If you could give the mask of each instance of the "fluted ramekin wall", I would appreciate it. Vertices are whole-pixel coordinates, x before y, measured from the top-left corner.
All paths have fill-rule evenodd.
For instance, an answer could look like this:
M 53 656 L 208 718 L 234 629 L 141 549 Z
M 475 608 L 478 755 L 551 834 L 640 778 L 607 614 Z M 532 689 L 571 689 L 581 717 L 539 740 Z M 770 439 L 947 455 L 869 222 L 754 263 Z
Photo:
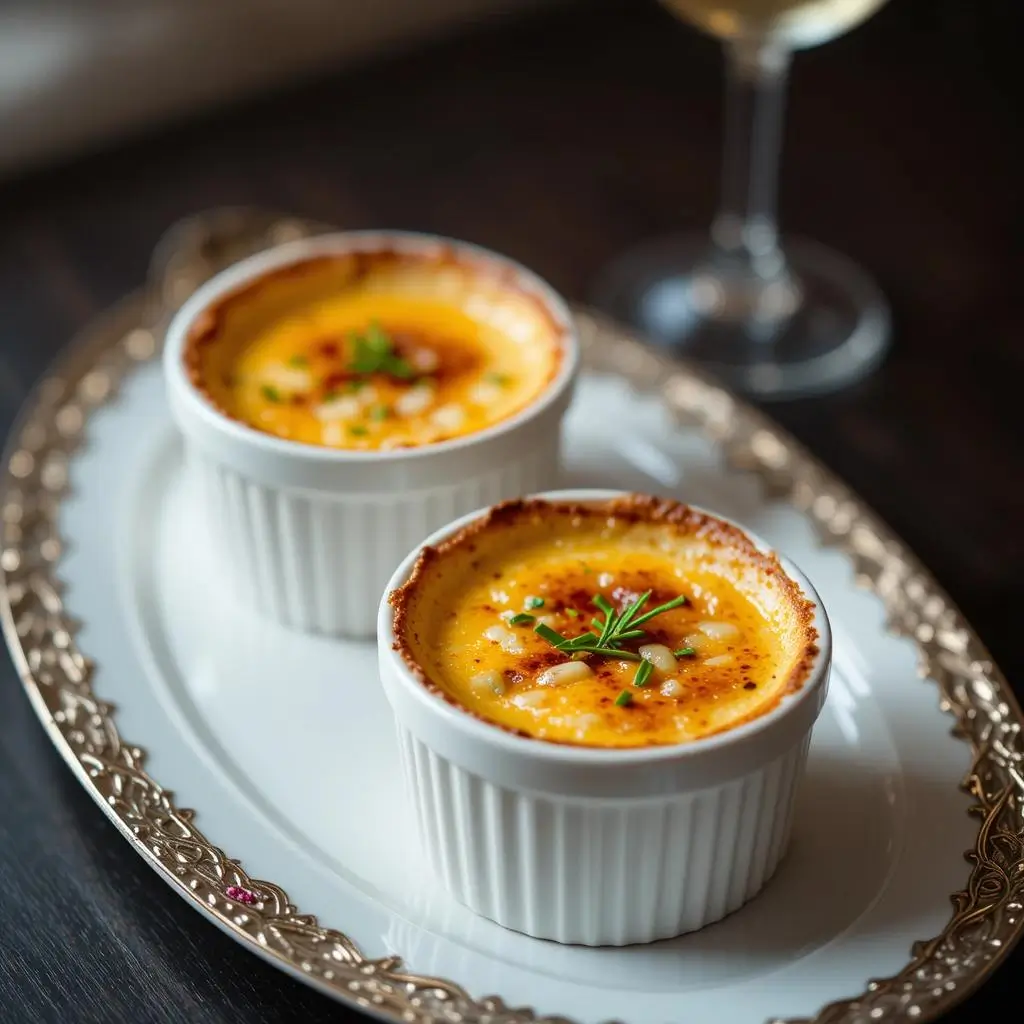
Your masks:
M 648 942 L 697 930 L 731 913 L 757 894 L 774 872 L 788 845 L 794 803 L 808 748 L 810 734 L 779 758 L 744 776 L 715 787 L 681 795 L 641 800 L 597 800 L 558 798 L 497 785 L 445 759 L 400 727 L 399 742 L 407 786 L 414 804 L 421 843 L 432 869 L 454 896 L 478 914 L 533 937 L 587 945 L 619 945 Z
M 225 566 L 239 598 L 280 623 L 306 631 L 358 637 L 373 636 L 379 602 L 389 578 L 408 551 L 446 523 L 466 512 L 548 487 L 557 471 L 559 440 L 557 429 L 544 444 L 499 463 L 488 471 L 423 490 L 386 494 L 343 494 L 277 487 L 248 478 L 245 474 L 199 452 L 190 453 L 189 468 L 196 476 L 205 520 L 225 558 Z

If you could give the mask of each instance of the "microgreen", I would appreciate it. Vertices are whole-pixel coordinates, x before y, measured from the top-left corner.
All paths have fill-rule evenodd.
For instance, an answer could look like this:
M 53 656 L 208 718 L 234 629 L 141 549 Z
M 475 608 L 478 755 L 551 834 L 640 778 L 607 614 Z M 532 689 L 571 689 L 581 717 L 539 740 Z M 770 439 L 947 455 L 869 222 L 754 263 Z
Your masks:
M 410 363 L 397 354 L 393 341 L 377 321 L 373 321 L 363 333 L 352 331 L 349 336 L 353 348 L 352 355 L 348 368 L 351 372 L 366 375 L 381 373 L 403 380 L 408 380 L 416 377 L 416 372 Z

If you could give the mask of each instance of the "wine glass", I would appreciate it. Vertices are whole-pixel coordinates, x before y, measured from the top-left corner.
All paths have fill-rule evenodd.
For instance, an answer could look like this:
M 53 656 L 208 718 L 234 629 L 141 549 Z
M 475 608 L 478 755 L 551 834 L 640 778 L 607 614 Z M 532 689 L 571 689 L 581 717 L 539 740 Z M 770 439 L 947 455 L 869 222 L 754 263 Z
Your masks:
M 881 361 L 889 342 L 890 319 L 885 299 L 872 279 L 846 257 L 810 240 L 788 239 L 781 245 L 776 221 L 776 191 L 786 79 L 793 50 L 818 45 L 850 29 L 876 11 L 886 0 L 661 0 L 674 13 L 723 40 L 727 58 L 727 118 L 721 205 L 709 234 L 656 240 L 626 254 L 604 272 L 593 293 L 594 304 L 646 334 L 653 342 L 706 368 L 730 388 L 762 398 L 789 398 L 834 390 L 867 374 Z

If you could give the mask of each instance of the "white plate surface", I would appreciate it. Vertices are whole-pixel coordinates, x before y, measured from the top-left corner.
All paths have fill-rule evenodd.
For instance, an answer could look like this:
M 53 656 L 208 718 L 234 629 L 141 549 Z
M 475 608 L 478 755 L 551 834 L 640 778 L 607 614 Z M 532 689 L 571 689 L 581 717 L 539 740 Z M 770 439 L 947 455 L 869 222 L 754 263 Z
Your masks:
M 72 461 L 72 494 L 63 504 L 60 527 L 68 548 L 61 564 L 68 613 L 84 621 L 78 645 L 96 664 L 94 691 L 118 706 L 119 731 L 149 751 L 148 771 L 190 808 L 208 838 L 242 860 L 249 875 L 279 883 L 299 907 L 349 935 L 367 956 L 401 955 L 411 971 L 454 979 L 476 996 L 497 992 L 507 1003 L 589 1022 L 623 1020 L 636 1024 L 715 1020 L 717 1024 L 761 1024 L 768 1018 L 812 1015 L 825 1003 L 862 991 L 868 979 L 901 970 L 915 940 L 939 933 L 950 915 L 949 895 L 967 883 L 964 855 L 975 833 L 959 783 L 969 766 L 969 747 L 952 738 L 933 684 L 919 679 L 913 644 L 885 632 L 881 603 L 856 587 L 847 558 L 819 546 L 805 517 L 784 505 L 765 502 L 754 479 L 723 470 L 711 442 L 675 424 L 658 400 L 633 393 L 616 378 L 585 376 L 568 422 L 565 485 L 626 488 L 680 497 L 744 522 L 800 565 L 824 599 L 835 633 L 835 666 L 830 696 L 814 737 L 807 779 L 800 796 L 791 852 L 763 895 L 725 921 L 682 939 L 619 950 L 564 947 L 519 936 L 471 914 L 444 896 L 420 863 L 400 782 L 396 746 L 371 644 L 308 638 L 255 618 L 229 601 L 202 529 L 202 510 L 191 498 L 155 364 L 131 375 L 118 399 L 93 415 L 86 448 Z

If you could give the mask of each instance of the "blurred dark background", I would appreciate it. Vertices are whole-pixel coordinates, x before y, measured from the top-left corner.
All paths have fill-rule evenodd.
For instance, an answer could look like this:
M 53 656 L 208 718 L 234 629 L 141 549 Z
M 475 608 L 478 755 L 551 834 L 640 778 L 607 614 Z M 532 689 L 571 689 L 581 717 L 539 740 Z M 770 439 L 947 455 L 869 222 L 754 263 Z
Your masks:
M 345 21 L 344 4 L 296 3 L 287 46 L 288 5 L 261 2 L 259 19 L 210 13 L 218 5 L 156 3 L 152 9 L 200 16 L 165 39 L 136 3 L 32 4 L 0 0 L 0 429 L 5 433 L 28 389 L 63 344 L 98 312 L 143 282 L 150 254 L 161 233 L 180 217 L 222 204 L 268 206 L 348 227 L 389 226 L 435 231 L 478 241 L 522 260 L 578 300 L 608 259 L 649 236 L 708 224 L 718 192 L 722 92 L 720 46 L 675 22 L 651 0 L 438 5 L 388 0 L 380 20 Z M 1024 358 L 1020 249 L 1023 103 L 1016 83 L 1024 19 L 1015 0 L 894 0 L 860 29 L 794 60 L 781 189 L 781 226 L 839 248 L 873 273 L 893 304 L 895 344 L 887 363 L 867 381 L 833 396 L 772 406 L 770 411 L 885 517 L 949 589 L 1013 681 L 1024 673 L 1014 617 L 1022 611 L 1024 480 L 1019 404 Z M 344 1011 L 242 952 L 163 887 L 87 798 L 52 749 L 6 664 L 0 697 L 0 1014 L 5 1021 L 325 1021 L 346 1018 Z M 1024 962 L 1021 953 L 950 1019 L 957 1022 L 991 1020 Z

